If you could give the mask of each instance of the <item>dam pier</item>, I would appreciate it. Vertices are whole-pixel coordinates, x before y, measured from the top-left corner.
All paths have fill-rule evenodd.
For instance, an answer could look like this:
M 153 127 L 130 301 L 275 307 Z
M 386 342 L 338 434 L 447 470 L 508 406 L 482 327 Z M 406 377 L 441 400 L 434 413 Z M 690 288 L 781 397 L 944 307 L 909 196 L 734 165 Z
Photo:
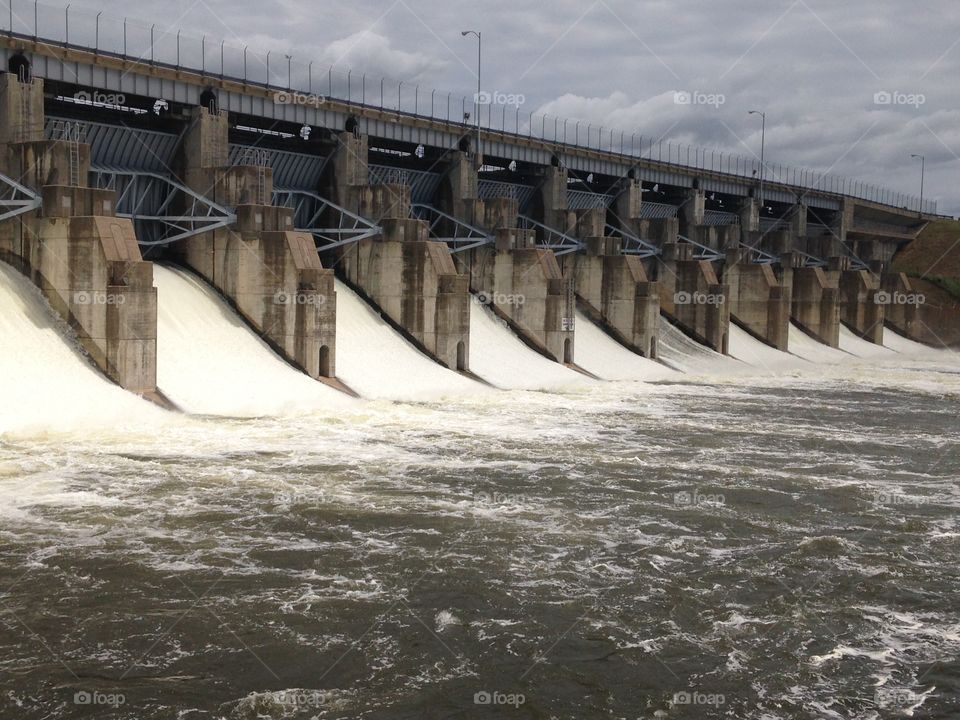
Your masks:
M 276 354 L 311 378 L 337 385 L 337 281 L 344 283 L 419 351 L 444 368 L 471 376 L 471 312 L 490 312 L 538 355 L 578 370 L 577 312 L 631 353 L 656 362 L 663 322 L 714 352 L 727 354 L 732 324 L 773 349 L 790 352 L 790 326 L 835 349 L 843 326 L 870 343 L 882 346 L 885 325 L 912 339 L 921 335 L 916 308 L 886 300 L 912 291 L 908 277 L 889 269 L 894 252 L 921 232 L 934 208 L 878 188 L 866 193 L 835 178 L 784 172 L 757 183 L 757 164 L 687 152 L 614 136 L 582 139 L 543 125 L 486 127 L 480 145 L 467 113 L 438 109 L 435 96 L 426 114 L 417 88 L 412 111 L 400 97 L 395 108 L 356 97 L 329 78 L 278 87 L 271 77 L 238 76 L 229 68 L 174 66 L 155 54 L 128 54 L 57 38 L 10 33 L 0 37 L 0 176 L 8 201 L 0 222 L 0 257 L 32 280 L 106 376 L 130 392 L 157 398 L 157 302 L 152 263 L 170 263 L 188 269 L 215 290 Z

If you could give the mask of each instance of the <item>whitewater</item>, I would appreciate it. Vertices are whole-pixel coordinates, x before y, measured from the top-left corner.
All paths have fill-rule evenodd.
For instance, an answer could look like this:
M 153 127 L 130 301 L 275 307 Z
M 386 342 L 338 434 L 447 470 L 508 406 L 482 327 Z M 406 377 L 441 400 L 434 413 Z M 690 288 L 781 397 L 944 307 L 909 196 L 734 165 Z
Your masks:
M 922 346 L 887 330 L 882 348 L 844 331 L 838 348 L 824 347 L 793 325 L 787 354 L 731 326 L 729 357 L 706 349 L 666 322 L 661 324 L 658 362 L 634 354 L 578 313 L 574 369 L 553 362 L 526 346 L 488 307 L 471 304 L 471 376 L 445 369 L 426 357 L 345 286 L 338 283 L 337 374 L 358 398 L 311 380 L 276 355 L 208 285 L 179 268 L 155 266 L 159 320 L 158 386 L 181 410 L 167 411 L 117 388 L 103 377 L 29 281 L 0 263 L 0 598 L 4 612 L 2 717 L 89 717 L 76 693 L 122 694 L 110 718 L 476 717 L 478 693 L 523 694 L 518 713 L 546 717 L 635 717 L 640 706 L 652 717 L 735 717 L 756 720 L 838 717 L 949 717 L 957 705 L 949 663 L 960 653 L 956 559 L 960 546 L 956 405 L 960 392 L 960 364 L 954 352 Z M 721 706 L 678 705 L 683 693 L 724 698 Z

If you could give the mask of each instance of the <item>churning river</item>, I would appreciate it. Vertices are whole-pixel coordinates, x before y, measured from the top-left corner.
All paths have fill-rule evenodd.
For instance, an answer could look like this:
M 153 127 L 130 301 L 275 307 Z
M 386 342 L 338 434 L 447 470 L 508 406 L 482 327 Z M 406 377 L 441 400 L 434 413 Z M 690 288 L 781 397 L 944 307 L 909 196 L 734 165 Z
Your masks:
M 960 541 L 957 434 L 960 363 L 955 355 L 891 337 L 885 350 L 846 336 L 839 351 L 796 340 L 797 356 L 777 353 L 735 334 L 732 361 L 697 351 L 667 329 L 661 343 L 668 367 L 631 368 L 616 346 L 600 351 L 578 332 L 579 356 L 621 379 L 600 383 L 520 353 L 490 315 L 475 310 L 473 366 L 503 391 L 482 388 L 394 348 L 398 338 L 340 288 L 342 376 L 373 400 L 347 400 L 273 363 L 212 296 L 183 275 L 161 268 L 161 388 L 192 415 L 163 412 L 106 384 L 71 349 L 17 276 L 6 273 L 0 288 L 0 635 L 0 718 L 286 718 L 750 718 L 954 718 L 960 716 Z M 178 301 L 196 310 L 187 316 L 173 311 Z

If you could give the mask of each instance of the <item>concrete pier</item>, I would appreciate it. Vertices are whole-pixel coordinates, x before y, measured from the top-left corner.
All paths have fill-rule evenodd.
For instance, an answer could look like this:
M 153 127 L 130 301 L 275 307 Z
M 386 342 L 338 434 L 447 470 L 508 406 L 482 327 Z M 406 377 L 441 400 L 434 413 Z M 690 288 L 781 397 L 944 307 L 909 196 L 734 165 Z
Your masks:
M 818 267 L 798 267 L 793 269 L 791 316 L 800 328 L 820 342 L 835 348 L 839 347 L 840 312 L 837 278 Z
M 843 269 L 830 270 L 831 274 L 837 277 L 839 293 L 840 321 L 861 338 L 882 346 L 885 311 L 885 305 L 880 301 L 878 294 L 881 289 L 879 274 L 868 269 L 856 270 L 848 269 L 847 258 L 836 258 L 831 261 L 844 261 L 838 266 Z
M 581 253 L 564 255 L 560 259 L 564 275 L 573 278 L 578 305 L 591 320 L 602 327 L 619 342 L 639 354 L 652 359 L 658 356 L 657 342 L 659 322 L 660 298 L 657 283 L 649 281 L 642 261 L 638 257 L 622 255 L 620 240 L 616 238 L 597 237 L 586 240 L 586 250 Z
M 430 239 L 428 223 L 410 217 L 411 191 L 409 186 L 395 184 L 369 185 L 367 137 L 344 131 L 338 135 L 338 143 L 322 190 L 340 206 L 376 222 L 383 230 L 380 236 L 361 240 L 342 247 L 335 255 L 335 266 L 344 279 L 359 292 L 424 351 L 446 367 L 463 371 L 469 370 L 470 291 L 468 274 L 458 271 L 447 244 Z
M 718 352 L 729 354 L 729 288 L 719 282 L 712 264 L 705 260 L 693 260 L 693 246 L 687 243 L 671 242 L 664 244 L 661 255 L 656 263 L 662 310 L 665 315 L 693 338 Z
M 459 268 L 469 275 L 470 290 L 509 325 L 528 345 L 557 362 L 570 364 L 574 362 L 575 299 L 572 282 L 565 278 L 553 250 L 536 247 L 536 231 L 518 228 L 519 201 L 511 197 L 480 199 L 477 191 L 476 160 L 460 150 L 451 154 L 438 197 L 439 209 L 463 221 L 485 229 L 495 238 L 495 242 L 458 254 L 456 260 Z
M 196 107 L 179 155 L 186 186 L 219 204 L 236 209 L 237 221 L 234 226 L 203 233 L 177 243 L 173 255 L 219 290 L 257 333 L 290 362 L 314 378 L 335 378 L 336 300 L 333 272 L 322 267 L 312 235 L 294 232 L 292 210 L 272 206 L 272 169 L 254 164 L 233 166 L 229 164 L 227 114 Z
M 568 171 L 563 167 L 551 166 L 546 168 L 538 204 L 543 223 L 583 241 L 584 247 L 580 252 L 562 255 L 560 262 L 564 275 L 572 281 L 579 305 L 588 316 L 622 344 L 639 354 L 652 359 L 656 359 L 660 302 L 658 285 L 649 279 L 641 259 L 622 254 L 622 240 L 606 235 L 608 208 L 590 208 L 570 212 L 567 201 Z M 625 179 L 612 209 L 615 220 L 631 233 L 640 216 L 641 201 L 640 184 L 634 179 Z
M 924 294 L 915 290 L 908 276 L 901 272 L 884 272 L 881 276 L 881 288 L 877 298 L 884 306 L 884 321 L 886 325 L 902 335 L 919 342 L 927 342 L 928 333 L 921 320 L 919 309 L 926 301 Z
M 749 261 L 749 251 L 741 247 L 727 251 L 722 274 L 722 282 L 729 290 L 729 313 L 736 323 L 759 339 L 777 349 L 786 352 L 788 348 L 789 327 L 793 279 L 792 255 L 787 254 L 777 268 L 772 264 L 757 264 Z
M 45 140 L 44 131 L 43 82 L 39 79 L 22 81 L 12 74 L 1 74 L 0 79 L 0 172 L 42 195 L 42 208 L 16 216 L 0 224 L 0 258 L 17 267 L 39 287 L 52 308 L 69 323 L 85 351 L 107 377 L 126 389 L 165 404 L 156 389 L 157 301 L 151 263 L 143 261 L 130 220 L 115 217 L 115 192 L 89 188 L 90 148 L 68 129 L 63 140 Z

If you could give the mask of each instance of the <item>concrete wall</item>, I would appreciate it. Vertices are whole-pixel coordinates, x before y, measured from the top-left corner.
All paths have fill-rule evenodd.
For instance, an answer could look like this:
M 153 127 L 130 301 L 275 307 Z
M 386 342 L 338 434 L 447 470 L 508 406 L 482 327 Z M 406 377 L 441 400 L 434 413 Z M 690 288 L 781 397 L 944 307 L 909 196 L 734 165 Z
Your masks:
M 466 262 L 470 275 L 470 287 L 481 296 L 487 298 L 494 309 L 507 320 L 524 339 L 542 353 L 561 363 L 574 363 L 574 340 L 575 300 L 572 282 L 563 276 L 555 254 L 547 249 L 509 245 L 510 235 L 501 235 L 496 247 L 484 246 L 468 251 Z M 520 241 L 525 242 L 530 239 L 520 231 Z
M 152 264 L 142 260 L 131 220 L 114 217 L 115 193 L 86 187 L 89 170 L 89 145 L 79 145 L 75 174 L 81 184 L 69 187 L 71 157 L 66 143 L 43 140 L 43 85 L 39 78 L 24 84 L 8 73 L 0 75 L 0 160 L 3 172 L 43 195 L 43 209 L 11 218 L 0 225 L 0 257 L 28 276 L 41 290 L 49 303 L 71 326 L 85 351 L 107 376 L 122 387 L 160 402 L 156 389 L 157 299 L 152 277 Z
M 662 255 L 657 259 L 655 264 L 660 293 L 660 304 L 662 312 L 693 338 L 719 352 L 728 354 L 730 312 L 729 305 L 729 288 L 718 281 L 714 268 L 710 262 L 692 259 L 693 246 L 685 243 L 664 243 Z
M 819 341 L 834 348 L 839 347 L 840 312 L 837 279 L 818 267 L 798 267 L 793 269 L 793 279 L 791 311 L 792 319 L 806 332 Z
M 179 242 L 172 251 L 180 261 L 197 272 L 222 293 L 258 334 L 286 359 L 314 378 L 336 376 L 336 295 L 332 271 L 323 269 L 312 236 L 293 231 L 292 210 L 270 206 L 272 175 L 270 169 L 253 166 L 228 167 L 227 114 L 212 114 L 205 108 L 196 108 L 181 150 L 182 175 L 191 189 L 221 204 L 235 208 L 238 220 L 233 227 L 204 233 Z
M 927 340 L 928 334 L 923 326 L 919 310 L 920 305 L 924 304 L 925 296 L 914 290 L 912 283 L 905 273 L 891 272 L 886 272 L 881 274 L 881 286 L 880 297 L 885 304 L 884 311 L 884 323 L 899 333 L 909 338 L 922 342 Z
M 560 258 L 564 275 L 573 279 L 579 305 L 593 321 L 600 325 L 617 340 L 639 354 L 652 359 L 658 358 L 657 340 L 658 336 L 660 301 L 658 284 L 649 280 L 642 262 L 637 256 L 626 256 L 619 253 L 619 241 L 613 238 L 594 238 L 587 241 L 588 249 L 585 253 L 567 254 Z
M 469 322 L 470 304 L 469 277 L 457 269 L 449 249 L 445 243 L 430 239 L 428 223 L 410 217 L 411 191 L 409 186 L 393 184 L 370 186 L 367 159 L 367 137 L 341 132 L 339 142 L 323 186 L 337 204 L 378 223 L 383 230 L 382 235 L 345 246 L 336 253 L 338 272 L 394 323 L 440 363 L 452 369 L 469 370 Z
M 829 271 L 837 278 L 839 293 L 840 319 L 849 328 L 861 337 L 876 344 L 882 344 L 885 312 L 885 306 L 878 302 L 877 294 L 880 290 L 880 276 L 868 270 L 844 270 Z
M 792 285 L 792 268 L 789 261 L 782 265 L 778 275 L 772 264 L 758 264 L 749 262 L 747 253 L 743 249 L 727 250 L 722 277 L 723 284 L 729 288 L 729 313 L 734 320 L 752 334 L 766 343 L 782 351 L 788 351 L 788 343 Z

